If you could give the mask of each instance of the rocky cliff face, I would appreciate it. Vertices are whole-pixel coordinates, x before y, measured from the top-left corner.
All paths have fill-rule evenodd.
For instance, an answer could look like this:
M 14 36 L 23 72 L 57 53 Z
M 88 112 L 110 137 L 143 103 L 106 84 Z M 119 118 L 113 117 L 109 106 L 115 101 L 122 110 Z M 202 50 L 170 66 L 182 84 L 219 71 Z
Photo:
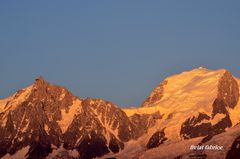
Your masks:
M 222 137 L 226 138 L 224 154 L 221 158 L 233 158 L 238 156 L 239 135 L 240 131 L 238 124 L 240 120 L 239 87 L 239 80 L 231 75 L 230 71 L 224 70 L 219 70 L 213 71 L 202 68 L 199 68 L 166 78 L 163 82 L 160 83 L 143 103 L 142 107 L 123 109 L 112 103 L 101 99 L 95 99 L 89 98 L 83 99 L 75 96 L 64 87 L 53 85 L 49 83 L 41 77 L 37 78 L 32 85 L 24 89 L 19 90 L 13 95 L 0 101 L 0 155 L 3 159 L 12 158 L 32 158 L 36 159 L 47 158 L 51 159 L 56 158 L 74 158 L 89 159 L 98 157 L 143 158 L 148 158 L 148 154 L 154 158 L 154 154 L 163 158 L 181 158 L 188 157 L 196 153 L 189 150 L 174 153 L 170 152 L 167 147 L 189 143 L 200 144 L 217 143 L 221 144 L 220 139 Z M 204 152 L 204 156 L 211 158 L 210 152 Z M 228 139 L 228 134 L 234 134 L 232 139 Z M 154 152 L 158 150 L 159 153 Z
M 89 98 L 85 99 L 81 99 L 71 94 L 66 88 L 50 84 L 41 77 L 40 77 L 35 80 L 34 84 L 24 89 L 20 90 L 12 96 L 1 102 L 1 110 L 0 117 L 1 121 L 0 134 L 0 157 L 7 155 L 13 155 L 24 148 L 28 147 L 28 149 L 25 158 L 45 158 L 55 150 L 60 148 L 66 150 L 64 152 L 73 151 L 77 152 L 77 156 L 83 159 L 88 159 L 103 156 L 103 155 L 111 152 L 116 153 L 124 149 L 124 143 L 132 139 L 137 139 L 145 132 L 141 129 L 148 130 L 144 127 L 141 127 L 135 123 L 132 122 L 122 110 L 110 102 L 99 99 L 93 99 Z M 67 156 L 72 157 L 69 155 L 64 154 L 65 158 Z

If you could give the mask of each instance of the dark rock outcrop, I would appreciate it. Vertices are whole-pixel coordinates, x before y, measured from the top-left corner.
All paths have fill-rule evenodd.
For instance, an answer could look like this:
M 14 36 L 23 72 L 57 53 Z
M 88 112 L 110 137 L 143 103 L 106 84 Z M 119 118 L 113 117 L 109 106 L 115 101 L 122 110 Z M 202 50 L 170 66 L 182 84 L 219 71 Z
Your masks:
M 199 113 L 197 117 L 193 116 L 192 118 L 188 118 L 182 125 L 181 127 L 180 134 L 184 139 L 188 139 L 196 137 L 208 135 L 209 129 L 211 129 L 211 123 L 203 123 L 199 125 L 198 123 L 199 123 L 204 120 L 209 120 L 210 118 L 209 116 L 203 113 Z
M 239 87 L 237 82 L 234 78 L 229 71 L 226 71 L 223 76 L 220 80 L 218 86 L 218 99 L 223 101 L 226 107 L 234 108 L 236 105 L 239 99 Z
M 238 136 L 234 141 L 230 149 L 227 154 L 226 159 L 239 159 L 240 155 L 240 136 Z
M 162 143 L 168 139 L 165 137 L 164 128 L 163 130 L 155 132 L 151 137 L 148 142 L 146 146 L 148 149 L 154 148 L 160 146 L 158 145 L 164 144 Z

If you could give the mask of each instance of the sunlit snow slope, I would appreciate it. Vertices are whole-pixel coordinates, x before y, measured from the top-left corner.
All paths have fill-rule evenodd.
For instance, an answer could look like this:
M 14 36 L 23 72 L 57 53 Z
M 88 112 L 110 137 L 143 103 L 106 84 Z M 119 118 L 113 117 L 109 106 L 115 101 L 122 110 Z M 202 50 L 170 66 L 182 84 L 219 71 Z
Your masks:
M 149 129 L 145 138 L 145 145 L 149 148 L 156 147 L 164 143 L 168 143 L 181 141 L 181 140 L 204 136 L 213 136 L 223 132 L 240 122 L 240 115 L 239 111 L 240 105 L 238 102 L 239 96 L 239 79 L 232 76 L 230 72 L 224 69 L 216 70 L 210 70 L 201 67 L 199 68 L 168 77 L 156 87 L 146 100 L 143 102 L 142 107 L 124 109 L 125 113 L 130 117 L 136 114 L 151 114 L 155 112 L 160 112 L 162 119 L 157 121 L 157 124 L 153 127 Z

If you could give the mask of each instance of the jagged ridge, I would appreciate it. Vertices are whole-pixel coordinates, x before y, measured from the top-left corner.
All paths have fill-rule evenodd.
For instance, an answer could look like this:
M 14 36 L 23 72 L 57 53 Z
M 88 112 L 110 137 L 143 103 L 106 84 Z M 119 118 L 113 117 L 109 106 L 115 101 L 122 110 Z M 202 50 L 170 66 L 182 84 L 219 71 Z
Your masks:
M 48 83 L 43 77 L 38 77 L 32 85 L 24 89 L 18 91 L 12 96 L 0 101 L 0 156 L 8 157 L 24 150 L 26 158 L 46 158 L 47 156 L 52 158 L 61 156 L 88 159 L 96 157 L 100 157 L 106 154 L 111 154 L 118 153 L 118 156 L 131 154 L 142 153 L 146 148 L 149 149 L 156 147 L 160 147 L 166 143 L 170 144 L 179 141 L 198 137 L 202 137 L 202 142 L 206 142 L 211 141 L 213 137 L 226 131 L 226 129 L 231 129 L 240 121 L 238 108 L 240 108 L 239 99 L 239 82 L 237 78 L 233 77 L 229 71 L 223 69 L 214 71 L 208 70 L 204 68 L 200 68 L 169 77 L 159 84 L 139 108 L 121 109 L 116 105 L 104 100 L 91 98 L 83 99 L 75 96 L 65 88 Z M 236 147 L 234 144 L 229 155 L 235 155 Z M 136 149 L 136 144 L 141 147 Z M 130 147 L 135 147 L 130 151 Z

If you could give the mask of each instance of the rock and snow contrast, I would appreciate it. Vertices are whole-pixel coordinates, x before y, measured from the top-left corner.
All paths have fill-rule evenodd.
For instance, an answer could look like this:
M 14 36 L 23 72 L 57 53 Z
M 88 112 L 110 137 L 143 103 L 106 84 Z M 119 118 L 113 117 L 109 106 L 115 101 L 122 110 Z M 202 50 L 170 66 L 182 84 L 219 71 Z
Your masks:
M 156 87 L 139 107 L 123 109 L 108 101 L 90 98 L 83 99 L 75 96 L 64 87 L 53 85 L 49 83 L 41 77 L 37 78 L 31 86 L 20 90 L 8 98 L 0 100 L 0 158 L 7 159 L 41 159 L 45 158 L 50 159 L 70 158 L 89 159 L 95 158 L 150 159 L 185 159 L 189 158 L 230 159 L 235 159 L 240 158 L 240 111 L 239 92 L 240 80 L 224 69 L 218 70 L 209 70 L 205 68 L 198 68 L 193 70 L 181 73 L 167 78 Z M 193 147 L 212 146 L 213 148 L 198 150 Z M 217 149 L 220 145 L 222 150 Z

